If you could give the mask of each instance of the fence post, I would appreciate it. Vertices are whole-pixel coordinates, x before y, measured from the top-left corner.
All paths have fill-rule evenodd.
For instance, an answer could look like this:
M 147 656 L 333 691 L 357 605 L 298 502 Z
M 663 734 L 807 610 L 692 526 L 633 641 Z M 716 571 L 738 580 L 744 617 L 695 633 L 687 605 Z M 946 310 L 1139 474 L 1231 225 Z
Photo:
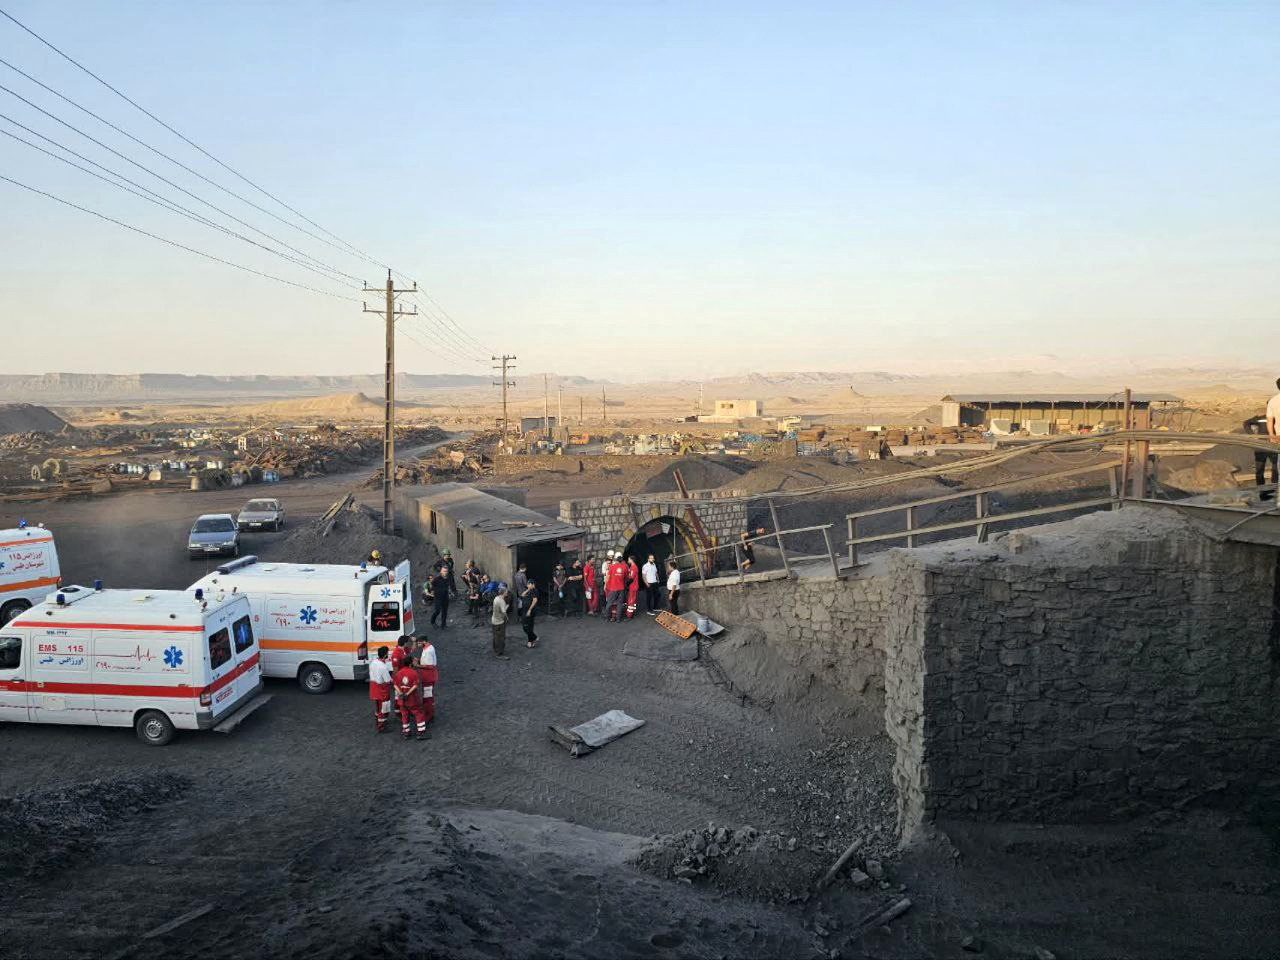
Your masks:
M 788 578 L 790 577 L 790 571 L 789 562 L 787 558 L 780 525 L 774 501 L 769 498 L 768 503 L 777 540 L 777 544 L 784 570 Z
M 988 516 L 988 495 L 985 493 L 979 493 L 975 495 L 975 517 L 980 521 L 984 519 Z M 976 527 L 976 536 L 977 542 L 982 543 L 987 542 L 988 536 L 988 524 L 980 522 Z
M 847 516 L 848 528 L 848 545 L 849 563 L 850 567 L 854 567 L 858 565 L 858 551 L 856 542 L 857 524 L 857 517 L 853 515 Z
M 838 579 L 840 576 L 839 568 L 831 541 L 830 534 L 830 523 L 822 528 L 827 551 L 833 570 L 833 577 Z
M 734 541 L 733 546 L 735 564 L 737 567 L 740 583 L 745 581 L 745 572 L 744 572 L 742 559 L 740 555 L 739 544 Z
M 914 506 L 908 506 L 906 509 L 906 528 L 907 532 L 906 541 L 907 548 L 912 548 L 916 546 L 916 538 L 911 532 L 916 528 L 915 519 L 916 515 Z
M 1108 472 L 1109 478 L 1110 494 L 1112 501 L 1111 510 L 1119 510 L 1123 505 L 1124 500 L 1122 484 L 1118 468 L 1112 467 Z

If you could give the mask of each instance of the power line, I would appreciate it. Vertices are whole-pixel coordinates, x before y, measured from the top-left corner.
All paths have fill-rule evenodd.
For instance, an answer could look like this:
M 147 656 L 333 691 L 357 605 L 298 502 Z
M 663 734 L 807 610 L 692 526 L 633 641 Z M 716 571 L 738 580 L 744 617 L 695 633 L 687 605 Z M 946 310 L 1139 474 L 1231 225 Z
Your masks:
M 0 179 L 35 194 L 48 198 L 64 205 L 139 234 L 215 262 L 268 279 L 294 287 L 338 299 L 359 302 L 356 298 L 329 291 L 273 275 L 205 252 L 150 232 L 99 212 L 0 174 Z
M 422 311 L 424 315 L 435 323 L 437 331 L 442 343 L 450 343 L 455 347 L 455 351 L 461 354 L 470 362 L 483 363 L 487 362 L 478 352 L 472 344 L 461 338 L 444 325 L 439 316 L 431 311 L 427 306 L 420 301 L 415 301 Z
M 0 118 L 5 120 L 104 171 L 111 176 L 105 176 L 0 127 L 0 133 L 117 188 L 206 226 L 216 229 L 313 272 L 331 281 L 341 283 L 340 279 L 304 261 L 253 240 L 184 207 L 102 165 L 0 113 Z M 114 181 L 111 177 L 117 178 L 124 183 Z
M 60 56 L 200 153 L 293 214 L 344 245 L 352 252 L 375 264 L 386 266 L 301 213 L 200 146 L 75 59 L 1 8 L 0 14 Z
M 296 225 L 200 173 L 200 172 L 137 137 L 10 63 L 0 57 L 0 64 L 7 67 L 43 89 L 110 128 L 128 139 L 161 157 L 208 184 L 222 191 L 285 225 L 338 250 L 345 255 L 350 255 L 348 251 L 343 249 L 332 242 L 314 234 Z
M 359 279 L 336 268 L 317 260 L 309 254 L 268 233 L 187 189 L 124 154 L 4 85 L 0 83 L 0 89 L 26 104 L 35 110 L 88 140 L 98 146 L 177 190 L 187 196 L 301 256 L 333 272 L 354 281 Z

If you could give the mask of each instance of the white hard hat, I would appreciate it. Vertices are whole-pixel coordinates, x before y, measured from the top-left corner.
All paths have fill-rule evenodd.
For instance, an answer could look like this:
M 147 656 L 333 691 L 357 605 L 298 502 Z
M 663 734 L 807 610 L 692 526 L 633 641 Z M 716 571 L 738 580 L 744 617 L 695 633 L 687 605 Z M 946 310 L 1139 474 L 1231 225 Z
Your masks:
M 615 555 L 615 551 L 613 550 L 608 550 L 607 553 L 607 557 L 612 559 Z

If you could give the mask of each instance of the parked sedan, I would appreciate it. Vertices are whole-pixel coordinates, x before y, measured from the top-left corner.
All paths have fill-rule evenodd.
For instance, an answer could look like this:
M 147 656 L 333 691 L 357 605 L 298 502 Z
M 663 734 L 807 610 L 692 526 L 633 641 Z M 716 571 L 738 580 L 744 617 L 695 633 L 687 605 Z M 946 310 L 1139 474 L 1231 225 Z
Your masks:
M 189 533 L 187 549 L 190 557 L 194 559 L 202 556 L 217 555 L 239 556 L 239 530 L 235 519 L 229 514 L 211 514 L 199 516 L 193 525 Z
M 255 499 L 248 502 L 238 515 L 237 519 L 239 530 L 260 529 L 280 530 L 284 524 L 284 509 L 277 499 Z

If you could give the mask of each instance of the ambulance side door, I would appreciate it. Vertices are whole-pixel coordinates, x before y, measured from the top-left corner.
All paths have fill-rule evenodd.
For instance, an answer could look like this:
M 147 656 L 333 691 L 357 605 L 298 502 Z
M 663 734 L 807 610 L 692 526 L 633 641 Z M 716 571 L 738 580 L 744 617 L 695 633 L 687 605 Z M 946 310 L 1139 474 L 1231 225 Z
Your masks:
M 411 583 L 411 568 L 409 559 L 405 559 L 394 568 L 392 578 L 393 582 L 401 587 L 402 595 L 402 633 L 412 635 L 415 627 Z
M 28 696 L 25 679 L 26 666 L 30 655 L 30 648 L 25 636 L 16 631 L 0 629 L 0 722 L 28 722 L 30 718 Z
M 262 676 L 259 647 L 251 613 L 246 610 L 237 613 L 232 623 L 232 644 L 238 675 L 234 683 L 233 700 L 238 701 L 256 688 Z M 258 663 L 250 663 L 255 657 L 259 657 Z

